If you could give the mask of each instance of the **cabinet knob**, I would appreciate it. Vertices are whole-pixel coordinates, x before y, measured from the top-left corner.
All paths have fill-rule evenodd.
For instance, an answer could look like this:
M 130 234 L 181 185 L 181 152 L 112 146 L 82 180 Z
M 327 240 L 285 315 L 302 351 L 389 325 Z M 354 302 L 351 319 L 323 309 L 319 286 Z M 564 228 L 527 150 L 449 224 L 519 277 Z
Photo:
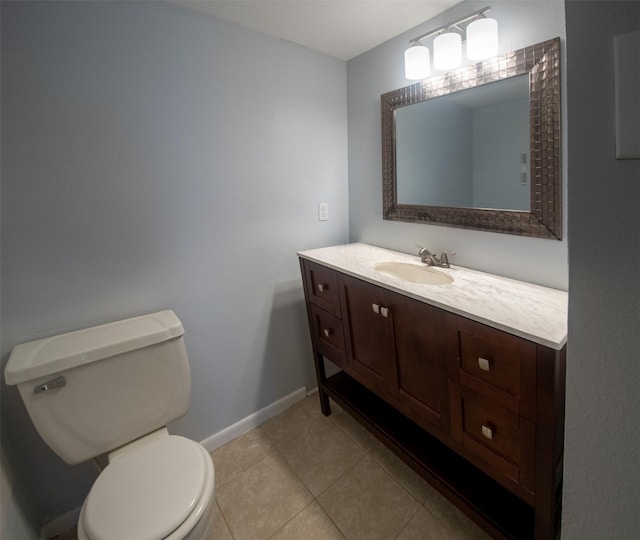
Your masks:
M 372 303 L 372 309 L 374 313 L 379 314 L 380 312 L 380 307 L 379 305 L 374 303 L 373 305 Z
M 317 286 L 319 292 L 324 292 L 329 287 L 326 284 L 320 283 Z
M 333 330 L 330 328 L 326 328 L 324 329 L 323 330 L 323 334 L 328 338 L 329 336 L 333 334 Z
M 490 360 L 485 358 L 479 357 L 478 358 L 478 364 L 479 368 L 485 371 L 490 371 Z
M 493 433 L 495 428 L 490 424 L 491 425 L 482 425 L 482 434 L 486 439 L 491 440 L 493 439 Z
M 389 308 L 383 307 L 381 307 L 380 310 L 381 315 L 386 318 L 388 318 L 389 314 Z

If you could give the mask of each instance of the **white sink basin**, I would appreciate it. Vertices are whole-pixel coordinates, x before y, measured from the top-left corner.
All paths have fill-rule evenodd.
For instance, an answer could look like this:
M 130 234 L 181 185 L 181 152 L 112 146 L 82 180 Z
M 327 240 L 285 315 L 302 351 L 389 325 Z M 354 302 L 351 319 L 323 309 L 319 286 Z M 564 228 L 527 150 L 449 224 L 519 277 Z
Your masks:
M 384 262 L 374 265 L 375 270 L 386 274 L 409 282 L 432 285 L 443 285 L 452 283 L 454 281 L 452 277 L 445 273 L 428 266 L 408 263 L 396 262 Z

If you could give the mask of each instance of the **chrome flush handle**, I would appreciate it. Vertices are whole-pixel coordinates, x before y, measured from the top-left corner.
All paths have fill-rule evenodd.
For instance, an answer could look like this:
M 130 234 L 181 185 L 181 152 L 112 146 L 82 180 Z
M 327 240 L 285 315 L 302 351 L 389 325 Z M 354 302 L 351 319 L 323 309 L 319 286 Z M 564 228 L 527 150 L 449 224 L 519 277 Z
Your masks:
M 66 384 L 64 376 L 61 376 L 50 380 L 42 384 L 38 385 L 34 388 L 34 394 L 40 394 L 52 389 L 63 388 Z

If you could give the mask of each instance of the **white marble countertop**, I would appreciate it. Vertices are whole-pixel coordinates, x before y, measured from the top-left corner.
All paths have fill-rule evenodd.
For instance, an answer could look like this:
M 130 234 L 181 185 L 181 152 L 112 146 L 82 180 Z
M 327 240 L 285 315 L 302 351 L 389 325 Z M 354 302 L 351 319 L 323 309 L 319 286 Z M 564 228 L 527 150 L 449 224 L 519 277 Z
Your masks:
M 356 243 L 298 252 L 299 257 L 317 262 L 341 272 L 493 327 L 560 351 L 567 339 L 568 294 L 563 291 L 452 265 L 450 269 L 442 268 L 437 269 L 451 276 L 454 282 L 444 285 L 429 285 L 409 282 L 375 270 L 374 265 L 383 262 L 403 262 L 424 266 L 419 257 L 360 243 Z

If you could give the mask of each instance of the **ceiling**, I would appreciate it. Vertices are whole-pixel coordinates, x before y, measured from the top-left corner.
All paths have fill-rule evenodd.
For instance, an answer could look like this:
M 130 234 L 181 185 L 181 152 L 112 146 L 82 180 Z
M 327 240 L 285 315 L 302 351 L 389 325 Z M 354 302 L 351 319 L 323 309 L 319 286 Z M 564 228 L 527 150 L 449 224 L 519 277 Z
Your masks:
M 287 40 L 342 60 L 349 60 L 449 9 L 462 0 L 278 0 L 169 0 L 173 3 L 234 22 L 244 27 L 269 35 Z

